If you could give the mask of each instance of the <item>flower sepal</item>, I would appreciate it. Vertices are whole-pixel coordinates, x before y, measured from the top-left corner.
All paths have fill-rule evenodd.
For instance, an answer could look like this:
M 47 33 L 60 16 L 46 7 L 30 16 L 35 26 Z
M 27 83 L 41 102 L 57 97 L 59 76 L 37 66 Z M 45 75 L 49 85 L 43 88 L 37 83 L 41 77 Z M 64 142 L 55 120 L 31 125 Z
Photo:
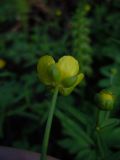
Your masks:
M 66 78 L 62 81 L 62 85 L 66 88 L 72 87 L 76 82 L 77 80 L 77 76 L 73 76 L 71 77 Z
M 61 79 L 61 75 L 59 70 L 56 65 L 57 64 L 53 64 L 49 66 L 51 67 L 48 68 L 48 72 L 52 80 L 57 83 L 58 81 L 59 83 Z
M 65 86 L 60 86 L 59 90 L 62 95 L 66 96 L 70 94 L 74 89 L 84 78 L 84 74 L 82 73 L 80 73 L 77 77 L 77 79 L 73 86 L 72 86 L 68 88 L 63 87 Z

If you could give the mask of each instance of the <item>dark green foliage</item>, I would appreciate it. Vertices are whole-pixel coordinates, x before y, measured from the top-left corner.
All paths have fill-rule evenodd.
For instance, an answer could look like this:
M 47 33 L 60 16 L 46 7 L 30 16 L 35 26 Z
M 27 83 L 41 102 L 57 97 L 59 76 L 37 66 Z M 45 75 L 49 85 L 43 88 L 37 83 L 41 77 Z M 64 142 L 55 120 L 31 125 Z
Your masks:
M 72 43 L 73 54 L 76 56 L 79 61 L 81 69 L 81 71 L 87 73 L 89 76 L 92 72 L 91 64 L 92 62 L 92 57 L 91 52 L 92 54 L 92 49 L 90 45 L 90 40 L 89 36 L 90 32 L 90 20 L 87 16 L 87 14 L 91 8 L 91 6 L 87 3 L 81 2 L 78 6 L 73 17 L 72 24 L 71 22 L 72 28 L 72 32 L 71 30 L 73 40 Z
M 59 141 L 59 144 L 63 147 L 69 150 L 69 152 L 75 155 L 75 160 L 83 159 L 87 160 L 92 159 L 90 160 L 94 159 L 96 160 L 99 154 L 99 158 L 102 159 L 101 154 L 99 151 L 101 152 L 101 147 L 104 153 L 104 158 L 108 158 L 112 157 L 109 155 L 113 154 L 114 155 L 112 151 L 112 148 L 116 148 L 119 152 L 120 139 L 119 134 L 120 134 L 120 130 L 119 125 L 120 125 L 120 121 L 119 119 L 111 118 L 108 117 L 108 113 L 105 111 L 101 111 L 99 115 L 99 129 L 97 132 L 96 123 L 97 119 L 92 117 L 89 115 L 86 116 L 85 114 L 79 111 L 79 110 L 69 106 L 67 109 L 63 109 L 56 112 L 57 117 L 59 118 L 62 123 L 63 129 L 63 134 L 65 135 L 64 139 Z M 99 144 L 102 139 L 102 147 L 101 144 Z M 118 157 L 120 154 L 117 153 Z

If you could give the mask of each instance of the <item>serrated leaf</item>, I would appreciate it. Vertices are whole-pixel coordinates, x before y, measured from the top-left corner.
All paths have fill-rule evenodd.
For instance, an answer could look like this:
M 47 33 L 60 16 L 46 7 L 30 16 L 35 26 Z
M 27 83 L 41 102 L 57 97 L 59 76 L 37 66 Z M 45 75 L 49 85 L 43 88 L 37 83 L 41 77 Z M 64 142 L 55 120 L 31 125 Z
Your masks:
M 93 144 L 93 142 L 91 138 L 87 134 L 78 124 L 71 119 L 61 112 L 59 111 L 57 111 L 57 115 L 59 119 L 60 118 L 63 123 L 62 124 L 65 128 L 66 129 L 70 131 L 65 133 L 68 133 L 76 137 L 80 137 L 89 144 L 89 143 L 92 144 Z
M 58 143 L 58 144 L 62 146 L 64 148 L 69 149 L 69 152 L 73 154 L 79 152 L 79 151 L 84 149 L 88 149 L 91 147 L 85 143 L 80 141 L 76 139 L 71 138 L 67 138 L 62 140 Z
M 6 113 L 7 116 L 11 116 L 19 114 L 24 112 L 27 107 L 26 104 L 25 106 L 17 107 L 16 108 L 11 110 Z
M 82 151 L 81 149 L 75 158 L 75 160 L 96 160 L 97 157 L 96 156 L 95 150 L 87 149 L 83 149 Z
M 101 130 L 101 134 L 104 140 L 105 141 L 106 141 L 108 145 L 112 147 L 116 147 L 120 148 L 120 127 L 115 127 L 113 128 L 103 128 L 105 129 Z
M 113 118 L 109 118 L 111 119 L 107 119 L 104 123 L 101 124 L 100 128 L 102 129 L 106 127 L 114 127 L 118 125 L 119 123 L 120 125 L 120 120 Z
M 102 129 L 106 127 L 114 127 L 118 125 L 119 123 L 120 125 L 120 120 L 115 118 L 111 118 L 109 117 L 110 113 L 109 111 L 99 111 L 99 127 Z
M 63 107 L 59 108 L 62 109 L 60 110 L 66 113 L 68 115 L 73 119 L 75 119 L 81 124 L 85 125 L 86 126 L 92 123 L 92 121 L 90 117 L 86 114 L 85 114 L 78 109 L 77 110 L 74 106 L 68 105 L 67 107 Z

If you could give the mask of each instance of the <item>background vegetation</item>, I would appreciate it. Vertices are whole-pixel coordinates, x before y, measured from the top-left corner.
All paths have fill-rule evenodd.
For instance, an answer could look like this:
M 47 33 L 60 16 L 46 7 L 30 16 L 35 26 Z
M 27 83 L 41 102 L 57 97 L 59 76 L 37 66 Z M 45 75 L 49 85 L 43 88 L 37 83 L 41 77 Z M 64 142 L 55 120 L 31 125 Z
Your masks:
M 11 146 L 40 152 L 41 145 L 44 131 L 45 122 L 47 117 L 49 104 L 51 99 L 51 94 L 48 88 L 46 88 L 39 82 L 36 71 L 36 65 L 39 57 L 46 54 L 52 55 L 56 60 L 63 55 L 70 54 L 77 58 L 80 63 L 80 70 L 85 73 L 85 81 L 68 97 L 59 96 L 57 107 L 53 124 L 48 153 L 63 160 L 78 160 L 83 159 L 88 160 L 96 160 L 98 156 L 96 141 L 92 133 L 95 124 L 95 116 L 94 112 L 97 105 L 94 99 L 96 93 L 103 89 L 110 89 L 116 95 L 116 104 L 114 109 L 111 114 L 112 119 L 115 123 L 103 131 L 103 138 L 105 143 L 103 146 L 107 145 L 108 150 L 104 149 L 107 157 L 111 160 L 115 159 L 119 160 L 120 156 L 120 125 L 119 121 L 120 111 L 120 103 L 119 99 L 120 93 L 120 14 L 120 0 L 107 0 L 101 1 L 93 0 L 78 0 L 74 1 L 70 0 L 62 1 L 64 0 L 6 0 L 1 0 L 0 3 L 0 144 L 6 146 Z M 104 112 L 101 115 L 101 121 L 111 125 L 111 123 L 105 121 Z

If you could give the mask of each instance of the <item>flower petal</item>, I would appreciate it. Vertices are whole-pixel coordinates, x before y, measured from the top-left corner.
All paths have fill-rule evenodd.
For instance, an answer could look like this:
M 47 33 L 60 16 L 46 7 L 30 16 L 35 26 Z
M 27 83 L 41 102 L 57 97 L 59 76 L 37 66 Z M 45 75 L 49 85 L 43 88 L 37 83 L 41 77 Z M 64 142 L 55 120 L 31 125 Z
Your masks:
M 67 88 L 64 88 L 62 85 L 59 90 L 62 95 L 66 96 L 70 94 L 74 89 L 83 79 L 84 78 L 84 74 L 82 73 L 80 73 L 77 77 L 76 83 L 71 87 Z
M 0 58 L 0 69 L 3 69 L 6 65 L 6 61 L 5 60 Z
M 74 76 L 78 74 L 79 70 L 79 64 L 77 60 L 73 57 L 68 55 L 69 56 L 64 56 L 61 58 L 59 60 L 57 64 L 57 65 L 59 69 L 61 74 L 62 80 L 66 78 Z
M 46 55 L 47 56 L 43 56 L 39 59 L 37 67 L 37 70 L 39 78 L 41 81 L 42 82 L 47 85 L 50 85 L 52 82 L 51 78 L 48 72 L 49 67 L 53 64 L 55 64 L 55 62 L 52 56 Z

